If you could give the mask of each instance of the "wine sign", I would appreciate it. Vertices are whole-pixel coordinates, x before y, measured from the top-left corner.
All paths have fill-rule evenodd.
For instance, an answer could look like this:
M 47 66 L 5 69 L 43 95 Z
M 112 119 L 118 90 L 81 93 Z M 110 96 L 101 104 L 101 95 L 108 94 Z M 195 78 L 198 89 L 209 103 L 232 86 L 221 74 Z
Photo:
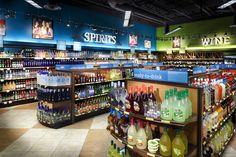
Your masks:
M 230 37 L 228 35 L 224 35 L 224 36 L 207 37 L 205 37 L 201 39 L 202 43 L 203 46 L 207 46 L 218 45 L 225 45 L 230 44 Z
M 98 43 L 107 44 L 111 44 L 115 45 L 116 43 L 116 42 L 117 37 L 116 36 L 108 35 L 94 33 L 86 32 L 83 37 L 84 37 L 84 41 L 87 42 Z

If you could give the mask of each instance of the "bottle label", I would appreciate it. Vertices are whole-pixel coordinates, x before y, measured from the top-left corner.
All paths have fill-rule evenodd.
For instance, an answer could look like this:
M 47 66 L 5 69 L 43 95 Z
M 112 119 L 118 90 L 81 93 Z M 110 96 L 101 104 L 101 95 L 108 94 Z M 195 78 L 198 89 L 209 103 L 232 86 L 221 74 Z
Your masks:
M 134 142 L 133 136 L 128 135 L 128 143 L 130 143 Z
M 139 104 L 136 102 L 134 102 L 134 110 L 137 112 L 141 111 L 140 110 Z
M 162 152 L 167 152 L 168 148 L 167 150 L 167 146 L 163 145 L 160 145 L 160 148 Z
M 125 100 L 125 103 L 126 109 L 131 109 L 131 106 L 129 101 L 127 100 Z
M 141 146 L 140 147 L 144 145 L 143 142 L 143 140 L 137 139 L 137 146 Z
M 163 108 L 161 112 L 162 115 L 165 116 L 169 116 L 170 114 L 170 110 L 167 108 Z
M 176 156 L 180 156 L 181 154 L 181 150 L 176 148 L 173 149 L 173 150 Z
M 183 118 L 183 111 L 179 109 L 176 109 L 174 113 L 174 116 L 179 118 Z

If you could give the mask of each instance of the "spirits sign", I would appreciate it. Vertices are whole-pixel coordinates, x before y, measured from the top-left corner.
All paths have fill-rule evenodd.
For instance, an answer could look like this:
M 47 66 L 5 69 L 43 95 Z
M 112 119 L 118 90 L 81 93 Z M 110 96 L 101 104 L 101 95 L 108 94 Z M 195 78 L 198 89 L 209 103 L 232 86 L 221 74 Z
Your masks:
M 201 39 L 202 43 L 203 46 L 207 46 L 218 45 L 225 45 L 230 44 L 230 37 L 226 35 L 222 36 L 209 37 L 205 37 Z
M 98 43 L 107 44 L 111 44 L 115 45 L 116 43 L 116 38 L 117 38 L 116 36 L 108 35 L 94 33 L 86 32 L 83 37 L 84 37 L 84 41 L 87 42 Z

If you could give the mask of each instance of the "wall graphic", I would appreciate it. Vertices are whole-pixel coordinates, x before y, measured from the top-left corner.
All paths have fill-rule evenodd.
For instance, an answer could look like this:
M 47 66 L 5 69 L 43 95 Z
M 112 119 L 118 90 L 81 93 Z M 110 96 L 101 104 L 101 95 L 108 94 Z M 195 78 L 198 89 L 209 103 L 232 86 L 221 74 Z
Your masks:
M 53 21 L 51 20 L 39 18 L 33 18 L 32 21 L 33 19 L 32 26 L 32 36 L 33 38 L 42 39 L 47 39 L 52 40 L 53 38 Z

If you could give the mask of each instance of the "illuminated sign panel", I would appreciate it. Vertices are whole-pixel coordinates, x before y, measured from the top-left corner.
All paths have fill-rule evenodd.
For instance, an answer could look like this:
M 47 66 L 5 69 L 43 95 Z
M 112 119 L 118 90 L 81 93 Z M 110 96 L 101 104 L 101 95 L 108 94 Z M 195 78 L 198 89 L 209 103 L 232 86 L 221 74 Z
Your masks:
M 84 37 L 84 41 L 87 42 L 98 43 L 107 44 L 111 44 L 115 45 L 116 43 L 116 36 L 108 35 L 94 33 L 86 32 L 83 37 Z

